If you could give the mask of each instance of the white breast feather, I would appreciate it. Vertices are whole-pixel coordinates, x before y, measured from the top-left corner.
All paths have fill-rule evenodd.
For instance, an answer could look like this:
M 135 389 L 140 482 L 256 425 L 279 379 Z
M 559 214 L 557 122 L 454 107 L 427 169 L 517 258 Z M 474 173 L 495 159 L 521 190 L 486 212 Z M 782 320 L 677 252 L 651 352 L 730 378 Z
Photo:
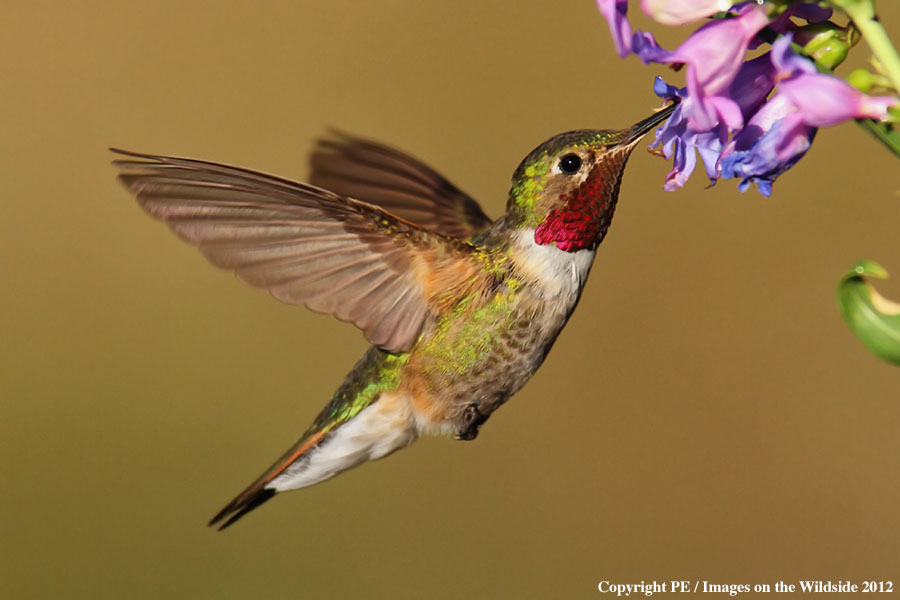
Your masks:
M 534 229 L 524 229 L 519 232 L 516 239 L 516 253 L 515 258 L 524 276 L 542 287 L 546 296 L 559 296 L 572 299 L 573 303 L 580 293 L 594 260 L 595 250 L 584 249 L 573 252 L 562 251 L 554 245 L 540 245 L 534 242 Z

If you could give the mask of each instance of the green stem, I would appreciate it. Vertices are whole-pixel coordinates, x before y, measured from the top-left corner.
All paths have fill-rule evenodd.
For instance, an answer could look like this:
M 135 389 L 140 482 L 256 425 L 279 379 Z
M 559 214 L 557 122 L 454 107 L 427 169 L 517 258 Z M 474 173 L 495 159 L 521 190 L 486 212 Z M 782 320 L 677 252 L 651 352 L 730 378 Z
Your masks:
M 830 3 L 842 10 L 849 16 L 870 47 L 885 73 L 892 83 L 896 91 L 900 92 L 900 58 L 884 28 L 876 16 L 872 0 L 830 0 Z
M 894 155 L 900 157 L 900 130 L 896 130 L 886 123 L 880 123 L 872 119 L 857 119 L 856 121 L 860 126 L 871 134 L 879 141 L 885 145 Z

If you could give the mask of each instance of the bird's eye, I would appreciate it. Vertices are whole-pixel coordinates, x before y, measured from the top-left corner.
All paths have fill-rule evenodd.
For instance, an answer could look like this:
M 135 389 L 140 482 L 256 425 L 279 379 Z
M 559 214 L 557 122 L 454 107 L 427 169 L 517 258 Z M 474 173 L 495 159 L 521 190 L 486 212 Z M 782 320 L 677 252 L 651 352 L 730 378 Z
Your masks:
M 582 167 L 582 159 L 577 154 L 571 153 L 561 157 L 559 163 L 559 169 L 566 174 L 574 174 Z

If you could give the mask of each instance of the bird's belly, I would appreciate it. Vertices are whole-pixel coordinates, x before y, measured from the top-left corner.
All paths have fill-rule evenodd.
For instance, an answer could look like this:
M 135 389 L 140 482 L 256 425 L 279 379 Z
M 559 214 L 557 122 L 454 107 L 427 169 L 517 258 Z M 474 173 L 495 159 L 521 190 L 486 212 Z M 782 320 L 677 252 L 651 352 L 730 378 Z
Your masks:
M 350 421 L 340 427 L 322 443 L 288 468 L 267 486 L 278 491 L 301 488 L 318 483 L 368 460 L 376 460 L 412 443 L 417 438 L 417 431 L 410 410 L 410 401 L 398 392 L 387 392 L 380 395 L 376 401 L 364 409 Z
M 494 411 L 523 386 L 539 367 L 568 318 L 572 307 L 534 303 L 521 303 L 501 317 L 479 321 L 463 320 L 450 327 L 446 335 L 437 335 L 414 350 L 406 370 L 412 376 L 404 378 L 419 428 L 424 433 L 448 434 L 464 440 L 474 439 L 480 427 Z

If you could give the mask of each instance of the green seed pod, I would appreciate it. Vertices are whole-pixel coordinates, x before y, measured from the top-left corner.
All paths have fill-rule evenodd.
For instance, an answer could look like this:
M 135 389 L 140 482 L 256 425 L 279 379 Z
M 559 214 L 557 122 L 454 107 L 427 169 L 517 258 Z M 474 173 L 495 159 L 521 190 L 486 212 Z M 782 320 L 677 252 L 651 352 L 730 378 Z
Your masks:
M 814 52 L 810 54 L 817 62 L 831 69 L 835 68 L 845 60 L 850 46 L 845 42 L 836 39 L 831 41 Z
M 837 288 L 838 305 L 846 322 L 867 348 L 878 357 L 888 362 L 900 365 L 900 304 L 884 298 L 871 285 L 867 278 L 888 279 L 889 275 L 883 267 L 874 261 L 864 260 L 859 262 L 842 279 Z
M 844 61 L 853 41 L 847 29 L 830 22 L 826 22 L 809 25 L 800 29 L 795 35 L 795 40 L 802 45 L 809 56 L 824 66 L 833 69 Z

